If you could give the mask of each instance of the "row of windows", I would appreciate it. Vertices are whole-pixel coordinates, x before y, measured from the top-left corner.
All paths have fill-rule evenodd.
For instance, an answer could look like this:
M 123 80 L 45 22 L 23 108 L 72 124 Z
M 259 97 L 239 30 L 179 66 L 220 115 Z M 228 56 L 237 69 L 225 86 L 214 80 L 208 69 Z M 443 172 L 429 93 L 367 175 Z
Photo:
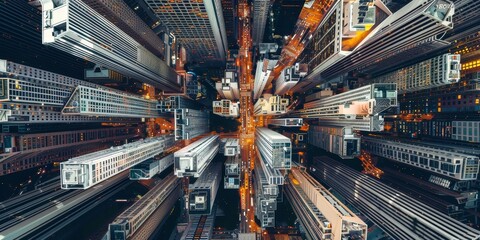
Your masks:
M 3 172 L 0 173 L 5 174 L 9 174 L 14 172 L 21 171 L 27 169 L 45 165 L 53 162 L 64 161 L 70 158 L 107 148 L 112 143 L 101 143 L 94 146 L 89 145 L 85 147 L 67 148 L 62 148 L 57 151 L 53 151 L 43 152 L 34 156 L 26 158 L 14 160 L 9 160 L 3 163 L 2 166 Z
M 93 130 L 69 133 L 63 133 L 59 135 L 48 136 L 30 137 L 28 135 L 15 138 L 16 143 L 19 147 L 20 151 L 30 150 L 34 149 L 73 143 L 95 140 L 97 139 L 114 138 L 134 133 L 135 128 L 120 128 L 118 129 L 109 129 Z
M 123 93 L 108 93 L 102 92 L 86 91 L 82 90 L 80 95 L 80 99 L 84 101 L 89 101 L 89 102 L 93 101 L 105 103 L 111 103 L 126 104 L 134 106 L 145 107 L 151 107 L 153 108 L 158 104 L 154 101 L 148 100 L 135 96 L 124 95 Z
M 443 174 L 447 174 L 449 176 L 464 179 L 460 174 L 478 174 L 479 163 L 478 159 L 470 161 L 465 161 L 466 159 L 461 160 L 457 159 L 452 163 L 452 159 L 448 158 L 440 157 L 436 155 L 421 153 L 419 151 L 418 155 L 415 150 L 413 154 L 411 150 L 409 154 L 407 149 L 397 147 L 393 147 L 382 144 L 370 144 L 366 147 L 374 154 L 384 157 L 420 167 L 425 168 L 429 170 L 439 172 L 440 169 Z
M 54 85 L 63 84 L 73 86 L 80 84 L 92 85 L 95 86 L 95 84 L 83 81 L 73 78 L 58 74 L 27 66 L 11 62 L 7 62 L 7 69 L 6 67 L 7 72 L 20 75 L 20 80 L 24 80 L 35 83 L 37 82 L 49 85 Z

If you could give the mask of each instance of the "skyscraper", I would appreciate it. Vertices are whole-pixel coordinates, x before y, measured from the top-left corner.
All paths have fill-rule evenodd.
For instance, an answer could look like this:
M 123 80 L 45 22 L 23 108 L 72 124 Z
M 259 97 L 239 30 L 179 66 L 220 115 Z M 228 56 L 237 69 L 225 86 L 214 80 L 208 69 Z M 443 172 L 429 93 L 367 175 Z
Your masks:
M 271 5 L 271 1 L 269 0 L 253 0 L 253 23 L 252 36 L 254 45 L 258 45 L 258 44 L 263 42 L 264 35 L 265 31 L 265 27 L 267 22 L 267 18 Z
M 154 13 L 157 15 L 161 22 L 173 32 L 178 43 L 182 45 L 188 51 L 188 55 L 190 61 L 202 63 L 208 63 L 221 64 L 225 62 L 228 45 L 222 6 L 221 0 L 190 1 L 192 2 L 182 1 L 154 0 L 146 0 L 146 2 Z

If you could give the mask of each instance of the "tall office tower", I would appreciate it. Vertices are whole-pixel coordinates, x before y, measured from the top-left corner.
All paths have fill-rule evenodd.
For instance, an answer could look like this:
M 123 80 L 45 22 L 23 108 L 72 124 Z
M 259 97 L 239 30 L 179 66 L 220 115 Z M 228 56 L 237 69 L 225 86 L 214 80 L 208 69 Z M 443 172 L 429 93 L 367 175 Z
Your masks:
M 292 90 L 296 92 L 301 92 L 314 86 L 318 80 L 322 71 L 350 54 L 360 41 L 366 37 L 366 35 L 376 23 L 375 14 L 377 13 L 381 16 L 382 13 L 369 1 L 356 1 L 334 0 L 331 6 L 323 17 L 318 27 L 314 32 L 310 41 L 306 44 L 305 49 L 299 59 L 301 63 L 306 63 L 310 72 L 306 78 Z
M 455 5 L 455 13 L 453 17 L 453 21 L 454 27 L 453 31 L 447 33 L 447 38 L 449 42 L 453 38 L 457 38 L 462 35 L 471 33 L 478 32 L 476 28 L 479 25 L 480 21 L 477 14 L 480 9 L 480 5 L 474 0 L 451 0 Z
M 253 23 L 252 36 L 253 44 L 256 45 L 263 42 L 263 40 L 268 13 L 270 8 L 271 2 L 270 0 L 254 0 L 253 3 Z
M 203 111 L 184 108 L 174 110 L 174 124 L 175 140 L 186 140 L 194 138 L 205 133 L 209 132 L 210 127 L 209 122 L 210 118 L 209 117 L 210 115 L 208 111 Z
M 265 87 L 268 82 L 269 77 L 271 72 L 275 66 L 278 60 L 270 60 L 266 58 L 262 60 L 257 62 L 256 67 L 256 72 L 255 74 L 253 98 L 258 99 L 262 94 Z
M 60 171 L 61 187 L 64 189 L 87 189 L 118 174 L 127 169 L 156 155 L 160 154 L 174 145 L 174 138 L 170 135 L 164 136 L 142 140 L 120 146 L 70 159 L 60 164 Z
M 260 225 L 262 228 L 271 227 L 275 227 L 275 212 L 277 209 L 277 198 L 279 194 L 279 189 L 278 185 L 283 185 L 283 176 L 277 172 L 276 176 L 278 179 L 282 178 L 282 184 L 277 184 L 271 183 L 269 175 L 264 172 L 265 166 L 262 160 L 256 157 L 255 162 L 255 171 L 253 176 L 255 187 L 255 215 L 260 221 Z
M 283 95 L 296 85 L 302 78 L 306 76 L 308 70 L 308 66 L 309 65 L 305 64 L 296 63 L 294 66 L 284 69 L 281 74 L 275 82 L 275 95 Z
M 62 114 L 67 115 L 94 116 L 115 117 L 147 117 L 154 118 L 159 116 L 157 109 L 156 111 L 157 101 L 155 100 L 150 100 L 136 95 L 130 94 L 112 89 L 104 88 L 102 89 L 84 86 L 77 86 L 70 97 L 62 110 Z
M 191 176 L 195 177 L 199 177 L 205 170 L 219 151 L 220 139 L 216 134 L 212 136 L 207 136 L 202 138 L 174 153 L 174 172 L 177 177 Z
M 273 168 L 284 169 L 290 169 L 291 165 L 291 143 L 290 139 L 274 131 L 267 128 L 257 128 L 256 133 L 255 143 L 257 146 L 260 154 L 265 161 L 267 165 Z
M 197 110 L 201 109 L 201 105 L 198 102 L 186 97 L 182 96 L 174 95 L 176 96 L 168 96 L 158 102 L 157 108 L 161 113 L 168 112 L 174 112 L 175 110 L 182 109 L 192 109 Z
M 236 103 L 226 99 L 223 99 L 219 101 L 213 101 L 213 113 L 220 116 L 226 117 L 230 117 L 235 118 L 239 117 L 239 104 L 237 101 Z
M 287 98 L 283 98 L 279 96 L 274 96 L 270 94 L 264 94 L 263 97 L 259 98 L 255 104 L 254 107 L 254 114 L 255 116 L 262 115 L 279 115 L 287 113 L 288 103 L 289 105 L 289 99 Z
M 210 164 L 204 173 L 196 180 L 194 184 L 190 184 L 188 188 L 189 192 L 188 201 L 188 209 L 190 215 L 202 215 L 211 214 L 219 186 L 222 179 L 222 162 L 215 162 Z
M 338 127 L 318 126 L 310 125 L 308 133 L 308 143 L 315 146 L 337 155 L 344 159 L 351 159 L 355 157 L 360 155 L 361 146 L 360 135 L 358 135 L 349 127 Z
M 443 177 L 451 178 L 462 181 L 476 180 L 478 175 L 479 167 L 479 157 L 477 156 L 442 149 L 434 145 L 429 145 L 422 142 L 422 144 L 417 142 L 404 140 L 400 141 L 396 141 L 392 139 L 368 136 L 363 136 L 362 140 L 364 144 L 364 149 L 373 154 L 383 157 L 432 172 Z
M 477 14 L 480 9 L 480 5 L 475 0 L 453 0 L 456 8 L 453 18 L 454 29 L 446 33 L 445 40 L 452 42 L 454 46 L 450 48 L 450 53 L 461 54 L 462 56 L 462 73 L 470 73 L 480 70 L 480 58 L 478 53 L 480 49 L 480 43 L 478 27 L 480 24 L 480 19 Z
M 354 130 L 365 131 L 382 131 L 384 128 L 384 122 L 381 113 L 394 106 L 397 106 L 397 92 L 395 83 L 376 83 L 331 96 L 312 101 L 304 104 L 304 109 L 296 111 L 290 115 L 297 117 L 308 118 L 314 118 L 318 119 L 322 126 L 327 126 L 350 127 Z
M 42 42 L 47 45 L 64 51 L 78 57 L 84 58 L 103 66 L 118 72 L 126 76 L 131 77 L 167 91 L 180 91 L 180 80 L 175 71 L 168 66 L 165 62 L 150 51 L 120 28 L 108 20 L 84 2 L 80 0 L 69 0 L 67 1 L 45 1 L 42 5 Z M 135 15 L 129 15 L 133 22 L 138 22 Z M 122 21 L 117 24 L 125 23 L 129 21 Z M 122 18 L 127 16 L 122 14 Z
M 215 83 L 215 87 L 221 97 L 224 98 L 231 100 L 238 100 L 240 96 L 239 89 L 238 76 L 237 71 L 234 64 L 228 64 L 227 62 L 227 68 L 225 69 L 225 73 L 223 79 L 222 77 L 221 82 L 219 82 Z
M 157 226 L 168 217 L 175 204 L 182 194 L 181 181 L 172 174 L 171 173 L 146 193 L 142 198 L 137 201 L 118 216 L 109 224 L 107 233 L 103 239 L 113 240 L 116 239 L 126 239 L 130 238 L 135 239 L 147 239 L 154 236 L 153 235 Z
M 239 154 L 232 156 L 228 156 L 226 161 L 225 162 L 225 168 L 224 185 L 224 189 L 239 189 L 240 187 L 241 175 L 242 175 L 241 170 L 241 159 Z
M 444 54 L 400 69 L 395 71 L 372 79 L 371 82 L 383 83 L 387 83 L 389 82 L 397 84 L 397 90 L 401 93 L 406 92 L 410 92 L 437 87 L 442 85 L 446 85 L 456 83 L 460 80 L 460 54 Z
M 154 13 L 156 14 L 162 23 L 172 31 L 179 44 L 186 48 L 189 54 L 190 61 L 196 61 L 208 63 L 214 63 L 223 64 L 225 60 L 228 46 L 227 43 L 227 38 L 221 1 L 219 0 L 208 0 L 200 2 L 173 2 L 166 0 L 146 0 L 146 2 Z
M 103 122 L 128 121 L 137 122 L 144 117 L 155 117 L 159 114 L 155 111 L 156 100 L 145 100 L 142 96 L 127 93 L 88 82 L 16 63 L 0 59 L 0 80 L 2 87 L 1 92 L 2 96 L 0 100 L 5 103 L 1 106 L 1 113 L 2 121 L 21 123 L 89 122 Z M 73 110 L 69 113 L 66 109 Z
M 326 157 L 314 158 L 311 174 L 330 187 L 370 220 L 394 239 L 405 239 L 403 240 L 415 239 L 475 239 L 480 237 L 480 231 L 472 228 L 466 225 L 403 193 L 373 178 L 358 172 L 332 159 Z
M 348 57 L 341 60 L 321 73 L 323 77 L 328 78 L 343 72 L 350 70 L 363 68 L 362 71 L 372 73 L 378 72 L 407 61 L 414 59 L 418 56 L 447 45 L 448 44 L 434 37 L 453 28 L 452 19 L 454 12 L 454 6 L 452 2 L 447 0 L 424 0 L 422 1 L 412 1 L 377 25 L 359 44 Z M 390 40 L 394 40 L 395 44 L 391 44 Z M 421 25 L 421 32 L 419 29 Z
M 422 90 L 414 92 L 409 92 L 399 95 L 398 98 L 401 114 L 424 114 L 435 113 L 436 117 L 443 116 L 449 117 L 454 112 L 458 115 L 469 115 L 475 118 L 477 112 L 480 111 L 480 75 L 474 74 L 469 74 L 470 76 L 465 77 L 461 82 L 429 89 Z
M 37 6 L 32 6 L 34 2 L 40 5 L 40 1 L 1 1 L 0 14 L 5 17 L 9 21 L 0 21 L 0 32 L 2 32 L 3 37 L 0 38 L 0 45 L 3 50 L 0 55 L 0 59 L 7 59 L 13 62 L 18 62 L 33 67 L 41 69 L 47 69 L 53 72 L 70 76 L 75 78 L 79 78 L 83 77 L 85 67 L 90 68 L 93 64 L 87 62 L 80 58 L 75 57 L 60 50 L 48 47 L 42 44 L 42 35 L 39 31 L 39 26 L 42 21 L 42 14 Z M 13 28 L 10 26 L 23 26 L 20 28 Z
M 86 4 L 106 18 L 109 21 L 114 24 L 124 32 L 134 39 L 152 53 L 163 60 L 168 61 L 170 54 L 168 51 L 170 46 L 160 39 L 160 37 L 141 19 L 137 15 L 124 1 L 110 0 L 81 0 Z
M 285 193 L 291 204 L 295 213 L 300 220 L 309 240 L 318 239 L 325 239 L 340 240 L 348 238 L 367 240 L 368 225 L 362 220 L 323 186 L 317 181 L 301 167 L 292 167 L 291 172 L 288 177 L 288 184 L 285 185 Z
M 221 3 L 222 7 L 225 26 L 228 46 L 228 49 L 233 49 L 238 48 L 237 43 L 238 30 L 237 9 L 237 0 L 221 0 Z
M 317 70 L 311 65 L 312 73 L 308 75 L 302 83 L 297 84 L 294 91 L 299 92 L 304 92 L 320 83 L 333 79 L 342 74 L 356 69 L 369 74 L 377 74 L 399 64 L 403 64 L 421 55 L 429 53 L 441 48 L 447 47 L 449 43 L 438 39 L 438 35 L 452 29 L 452 18 L 454 11 L 454 4 L 447 0 L 424 0 L 420 1 L 413 1 L 383 20 L 375 23 L 375 27 L 365 31 L 357 37 L 345 40 L 340 43 L 333 33 L 328 37 L 335 39 L 337 46 L 322 47 L 318 49 L 328 49 L 327 53 L 318 55 L 319 59 L 312 62 L 315 66 L 319 62 L 325 63 Z M 318 40 L 311 44 L 321 43 L 323 38 L 327 35 L 320 31 Z M 334 22 L 337 17 L 330 15 L 331 21 L 323 21 L 327 23 Z M 343 47 L 347 52 L 338 51 L 339 46 Z M 317 28 L 321 31 L 329 27 Z M 339 19 L 337 25 L 341 23 Z
M 407 192 L 420 201 L 429 206 L 456 219 L 462 221 L 470 215 L 469 212 L 477 205 L 478 191 L 474 186 L 475 181 L 469 180 L 460 180 L 439 174 L 440 170 L 432 171 L 416 166 L 411 165 L 401 161 L 393 160 L 389 157 L 385 159 L 382 157 L 376 164 L 383 172 L 380 181 L 402 192 Z M 473 148 L 468 145 L 463 146 L 458 143 L 450 142 L 443 140 L 439 141 L 435 138 L 423 138 L 422 141 L 411 141 L 403 140 L 402 142 L 417 146 L 430 148 L 436 154 L 428 155 L 431 159 L 435 157 L 440 159 L 438 149 L 444 152 L 450 152 L 453 157 L 457 153 L 478 156 L 480 153 L 480 149 Z M 411 152 L 422 158 L 422 153 L 416 153 L 412 148 Z M 404 157 L 400 150 L 396 153 Z M 410 155 L 410 160 L 414 157 Z

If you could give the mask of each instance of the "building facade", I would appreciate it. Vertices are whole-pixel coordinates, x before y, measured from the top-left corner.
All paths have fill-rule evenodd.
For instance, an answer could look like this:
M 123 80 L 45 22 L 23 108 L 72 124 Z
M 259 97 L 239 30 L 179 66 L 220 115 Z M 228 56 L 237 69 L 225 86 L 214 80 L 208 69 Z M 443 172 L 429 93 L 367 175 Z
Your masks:
M 479 135 L 480 127 L 480 122 L 478 121 L 452 121 L 452 131 L 451 138 L 454 140 L 465 141 L 479 143 L 480 141 L 480 133 Z
M 43 18 L 42 25 L 42 39 L 43 43 L 54 48 L 64 51 L 77 57 L 88 59 L 97 64 L 107 67 L 120 73 L 164 90 L 176 92 L 180 92 L 180 79 L 176 72 L 171 68 L 160 58 L 145 48 L 141 44 L 84 2 L 80 0 L 69 0 L 56 3 L 52 1 L 42 5 L 42 14 Z
M 373 178 L 352 169 L 332 159 L 326 157 L 314 158 L 311 174 L 330 187 L 375 224 L 381 226 L 381 229 L 394 239 L 419 239 L 423 238 L 432 239 L 450 239 L 455 238 L 474 239 L 480 237 L 480 231 L 470 227 L 395 189 Z M 400 226 L 403 230 L 399 230 Z
M 315 146 L 323 149 L 327 151 L 335 154 L 345 159 L 351 159 L 355 157 L 360 155 L 361 149 L 361 137 L 352 130 L 352 128 L 346 127 L 334 127 L 320 126 L 310 125 L 308 133 L 308 143 Z
M 397 92 L 395 83 L 378 83 L 361 87 L 328 97 L 321 98 L 304 104 L 304 109 L 293 112 L 290 116 L 306 118 L 310 119 L 314 118 L 319 120 L 323 126 L 331 126 L 350 127 L 354 130 L 367 131 L 383 131 L 384 125 L 382 113 L 392 107 L 397 106 Z
M 192 215 L 206 215 L 211 214 L 219 186 L 222 179 L 222 165 L 219 161 L 214 163 L 210 164 L 205 172 L 197 179 L 195 183 L 189 186 L 189 194 L 188 198 L 189 214 Z
M 291 140 L 281 134 L 267 128 L 256 128 L 256 134 L 255 143 L 257 147 L 260 154 L 265 161 L 266 164 L 273 168 L 284 169 L 290 169 L 291 165 Z
M 187 176 L 200 177 L 205 170 L 210 164 L 213 159 L 219 151 L 220 140 L 217 135 L 213 135 L 204 137 L 179 150 L 174 153 L 174 172 L 176 176 L 180 178 Z
M 174 145 L 174 137 L 170 135 L 141 140 L 104 150 L 73 158 L 60 164 L 60 176 L 62 189 L 87 189 L 120 173 L 125 170 L 156 155 L 161 153 Z
M 373 79 L 372 82 L 385 83 L 391 82 L 397 84 L 397 89 L 400 93 L 405 92 L 409 92 L 432 88 L 453 83 L 457 83 L 460 79 L 460 54 L 444 54 L 429 59 L 416 64 L 411 65 Z
M 305 168 L 299 167 L 293 167 L 288 177 L 289 181 L 285 188 L 286 195 L 289 199 L 293 206 L 294 211 L 301 221 L 306 231 L 308 238 L 312 240 L 317 238 L 339 240 L 347 238 L 363 239 L 367 239 L 368 225 L 364 222 L 345 205 L 339 200 L 322 185 L 306 172 Z
M 239 117 L 239 103 L 237 102 L 232 102 L 231 100 L 223 99 L 219 101 L 213 101 L 213 113 L 220 116 L 226 117 L 230 117 L 235 118 Z
M 275 95 L 273 96 L 269 94 L 265 94 L 264 96 L 258 99 L 254 106 L 254 114 L 255 116 L 262 115 L 279 115 L 287 113 L 287 111 L 289 103 L 289 99 L 287 98 L 282 98 L 281 96 Z
M 279 60 L 271 60 L 266 58 L 256 63 L 256 68 L 253 93 L 253 98 L 256 99 L 260 98 L 262 94 L 265 87 L 269 81 L 270 74 L 274 68 L 278 61 Z
M 284 94 L 294 87 L 301 79 L 307 75 L 308 68 L 308 64 L 304 64 L 296 63 L 294 66 L 284 69 L 280 75 L 275 82 L 275 95 L 282 95 Z
M 165 0 L 149 0 L 145 1 L 152 11 L 155 13 L 162 23 L 168 27 L 176 37 L 178 43 L 184 47 L 189 53 L 189 61 L 214 62 L 220 64 L 224 64 L 228 47 L 227 38 L 224 20 L 222 5 L 220 0 L 208 0 L 200 2 L 172 2 Z
M 270 7 L 271 7 L 271 1 L 269 0 L 254 0 L 253 3 L 253 22 L 252 37 L 253 43 L 254 45 L 258 45 L 263 42 L 264 32 L 265 34 L 265 28 Z
M 194 138 L 205 133 L 209 132 L 209 117 L 210 115 L 208 111 L 203 111 L 184 108 L 174 110 L 174 132 L 176 140 L 186 140 Z
M 479 158 L 478 156 L 444 150 L 434 146 L 420 145 L 414 142 L 400 141 L 396 141 L 384 138 L 378 138 L 363 136 L 362 140 L 364 144 L 364 149 L 370 153 L 396 161 L 429 171 L 440 175 L 459 180 L 476 180 L 478 175 L 479 167 Z

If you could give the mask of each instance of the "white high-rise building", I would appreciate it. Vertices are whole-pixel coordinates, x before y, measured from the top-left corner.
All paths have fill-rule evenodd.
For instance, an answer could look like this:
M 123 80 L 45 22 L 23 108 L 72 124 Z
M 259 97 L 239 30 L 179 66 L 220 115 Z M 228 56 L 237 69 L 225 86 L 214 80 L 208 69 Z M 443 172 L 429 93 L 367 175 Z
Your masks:
M 369 31 L 364 31 L 373 24 L 366 24 L 360 29 L 363 33 L 346 34 L 345 30 L 353 30 L 343 27 L 353 23 L 348 23 L 344 13 L 348 10 L 344 4 L 351 1 L 336 0 L 335 4 L 325 16 L 314 34 L 313 39 L 306 48 L 312 51 L 304 57 L 303 62 L 308 62 L 311 73 L 306 76 L 304 80 L 294 87 L 294 92 L 302 92 L 333 79 L 343 74 L 356 69 L 369 74 L 378 74 L 391 68 L 414 59 L 418 56 L 430 53 L 440 48 L 447 47 L 449 43 L 439 38 L 447 31 L 453 28 L 452 18 L 455 8 L 451 0 L 426 0 L 412 1 L 380 22 L 372 22 L 376 25 Z
M 254 84 L 253 99 L 258 99 L 262 94 L 265 87 L 267 83 L 271 72 L 275 66 L 278 60 L 270 60 L 266 58 L 262 60 L 257 62 L 256 66 L 256 70 Z
M 223 99 L 219 101 L 213 101 L 213 113 L 224 117 L 230 117 L 235 118 L 239 117 L 239 103 L 237 102 L 233 102 L 229 100 L 225 99 Z
M 262 158 L 267 165 L 272 168 L 283 169 L 290 169 L 291 165 L 291 149 L 292 147 L 291 140 L 283 135 L 272 130 L 267 128 L 257 128 L 255 142 L 259 152 Z
M 234 100 L 238 100 L 240 96 L 238 81 L 238 78 L 236 70 L 227 70 L 226 69 L 224 78 L 222 78 L 221 82 L 219 82 L 215 83 L 215 85 L 216 89 L 222 98 L 225 98 L 233 101 Z
M 4 117 L 3 121 L 22 123 L 20 122 L 39 123 L 72 122 L 127 121 L 131 118 L 138 122 L 140 118 L 159 116 L 156 107 L 157 101 L 146 99 L 141 96 L 124 92 L 85 81 L 50 72 L 16 63 L 0 59 L 0 84 L 2 85 L 0 102 L 11 103 L 0 106 Z
M 305 118 L 317 118 L 322 126 L 331 126 L 350 127 L 354 130 L 367 131 L 382 131 L 384 127 L 383 116 L 380 114 L 393 106 L 397 106 L 397 92 L 395 83 L 376 83 L 331 96 L 318 99 L 304 104 L 304 109 L 293 112 L 290 116 Z
M 373 79 L 372 82 L 385 83 L 396 83 L 399 92 L 409 92 L 441 86 L 458 82 L 460 79 L 460 54 L 445 54 L 431 58 L 416 64 L 411 65 Z
M 155 156 L 172 147 L 175 141 L 172 135 L 146 139 L 116 147 L 88 154 L 70 159 L 60 164 L 60 171 L 61 187 L 64 189 L 87 189 L 120 173 L 135 165 Z
M 301 79 L 307 75 L 308 68 L 308 64 L 304 64 L 296 63 L 294 66 L 284 69 L 281 74 L 275 82 L 275 95 L 283 95 L 296 85 Z
M 164 90 L 180 92 L 180 78 L 175 71 L 171 68 L 160 58 L 148 50 L 141 44 L 83 1 L 79 0 L 51 1 L 42 1 L 42 38 L 43 44 L 59 49 L 80 58 L 87 59 L 95 63 L 116 71 L 122 74 L 139 80 Z
M 301 127 L 303 124 L 303 119 L 301 118 L 272 118 L 267 120 L 268 125 L 278 126 L 287 127 Z
M 287 109 L 289 104 L 289 99 L 287 98 L 282 98 L 279 96 L 273 96 L 270 94 L 264 94 L 264 96 L 263 97 L 258 99 L 254 106 L 254 114 L 255 116 L 262 115 L 279 115 L 287 113 Z
M 200 177 L 205 170 L 219 151 L 220 141 L 219 137 L 216 134 L 211 136 L 207 136 L 202 138 L 179 150 L 174 153 L 174 173 L 178 178 L 187 176 Z
M 100 116 L 111 117 L 115 116 L 124 117 L 158 117 L 159 113 L 156 108 L 157 106 L 157 101 L 145 99 L 143 97 L 125 93 L 117 90 L 105 88 L 96 88 L 84 86 L 77 86 L 62 110 L 62 114 L 71 115 Z

